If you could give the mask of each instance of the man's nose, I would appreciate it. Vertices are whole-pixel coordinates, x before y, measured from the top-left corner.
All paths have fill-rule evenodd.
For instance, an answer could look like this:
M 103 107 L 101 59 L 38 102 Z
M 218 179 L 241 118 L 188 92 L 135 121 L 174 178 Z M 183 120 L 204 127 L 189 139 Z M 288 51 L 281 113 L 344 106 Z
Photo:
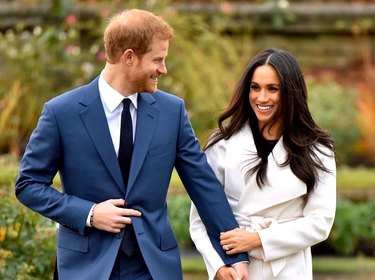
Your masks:
M 158 68 L 158 72 L 165 75 L 166 73 L 167 75 L 167 68 L 165 64 L 166 63 L 162 63 L 160 67 Z

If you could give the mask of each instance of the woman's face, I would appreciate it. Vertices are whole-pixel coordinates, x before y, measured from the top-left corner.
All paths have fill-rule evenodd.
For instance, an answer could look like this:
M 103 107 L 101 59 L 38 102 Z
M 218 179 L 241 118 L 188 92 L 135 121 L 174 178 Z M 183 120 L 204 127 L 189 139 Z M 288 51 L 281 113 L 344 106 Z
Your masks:
M 251 81 L 249 99 L 250 105 L 255 113 L 258 120 L 259 127 L 262 128 L 272 117 L 278 110 L 279 106 L 281 106 L 280 95 L 281 97 L 280 86 L 280 79 L 277 73 L 272 66 L 268 65 L 263 65 L 256 68 Z M 281 129 L 282 120 L 280 119 L 272 128 L 271 132 L 273 131 L 275 135 L 272 135 L 278 137 Z M 264 132 L 267 133 L 267 128 Z

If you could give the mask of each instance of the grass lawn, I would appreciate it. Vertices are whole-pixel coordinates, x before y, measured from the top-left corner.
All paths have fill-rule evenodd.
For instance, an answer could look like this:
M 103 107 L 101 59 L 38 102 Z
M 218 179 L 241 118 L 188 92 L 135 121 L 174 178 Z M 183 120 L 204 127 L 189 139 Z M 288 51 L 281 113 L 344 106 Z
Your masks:
M 371 272 L 375 273 L 375 258 L 367 258 L 359 257 L 355 258 L 347 257 L 318 257 L 316 255 L 313 259 L 313 267 L 314 273 L 324 274 L 345 273 L 367 272 Z M 182 256 L 182 265 L 184 273 L 197 273 L 206 271 L 204 263 L 200 255 L 193 256 L 192 254 L 188 256 Z
M 337 184 L 340 189 L 354 188 L 371 189 L 375 189 L 375 168 L 352 168 L 342 167 L 337 169 Z
M 202 273 L 206 271 L 205 265 L 203 259 L 199 253 L 196 254 L 192 255 L 188 254 L 190 255 L 186 256 L 182 255 L 182 267 L 184 272 L 187 273 Z
M 338 191 L 342 190 L 345 191 L 349 189 L 354 190 L 362 191 L 371 190 L 375 190 L 375 168 L 366 168 L 360 167 L 356 168 L 340 167 L 337 170 L 337 183 Z M 178 175 L 174 169 L 171 180 L 171 191 L 183 191 L 182 184 Z
M 364 167 L 357 168 L 339 167 L 337 171 L 337 182 L 338 190 L 355 189 L 371 189 L 375 190 L 375 168 L 362 168 Z M 13 184 L 18 171 L 18 160 L 11 156 L 4 156 L 4 155 L 0 157 L 0 185 L 6 185 Z M 184 191 L 182 184 L 178 175 L 174 169 L 171 180 L 171 192 L 178 191 L 176 192 Z
M 313 257 L 313 267 L 315 272 L 320 273 L 354 273 L 359 271 L 364 272 L 375 272 L 375 258 L 371 258 L 359 257 L 355 258 L 345 257 L 340 257 L 336 258 L 332 257 Z

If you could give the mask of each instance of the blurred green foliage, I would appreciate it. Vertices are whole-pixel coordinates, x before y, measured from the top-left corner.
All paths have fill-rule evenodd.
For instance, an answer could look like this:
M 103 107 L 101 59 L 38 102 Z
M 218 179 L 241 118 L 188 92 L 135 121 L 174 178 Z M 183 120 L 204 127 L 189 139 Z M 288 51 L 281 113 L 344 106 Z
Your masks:
M 19 203 L 14 194 L 14 185 L 18 170 L 18 158 L 13 155 L 2 155 L 0 158 L 0 195 L 1 199 L 0 212 L 0 279 L 31 280 L 39 279 L 44 280 L 51 279 L 54 265 L 56 250 L 55 238 L 56 224 L 50 220 L 28 209 Z
M 348 200 L 342 199 L 338 200 L 336 216 L 334 225 L 327 243 L 340 255 L 362 255 L 375 256 L 375 201 L 371 201 L 359 203 L 354 203 Z
M 75 86 L 81 85 L 93 77 L 102 61 L 96 59 L 101 55 L 100 46 L 95 39 L 89 46 L 85 45 L 86 41 L 82 39 L 78 25 L 65 21 L 59 26 L 38 26 L 31 30 L 23 29 L 22 21 L 15 30 L 8 30 L 5 34 L 0 33 L 0 58 L 2 62 L 0 66 L 0 128 L 2 132 L 0 136 L 0 153 L 8 152 L 21 153 L 22 149 L 36 123 L 43 104 L 52 97 Z M 94 22 L 86 21 L 85 28 L 98 29 L 94 28 Z
M 67 90 L 88 82 L 98 75 L 104 65 L 104 53 L 102 43 L 102 32 L 109 15 L 120 10 L 116 2 L 100 12 L 96 18 L 80 20 L 80 15 L 67 7 L 66 2 L 61 8 L 65 13 L 58 24 L 46 26 L 37 26 L 30 31 L 20 22 L 16 29 L 0 35 L 0 60 L 4 63 L 0 65 L 0 134 L 0 153 L 10 153 L 21 154 L 29 136 L 36 123 L 43 105 L 47 100 Z M 173 8 L 168 8 L 163 0 L 150 6 L 149 1 L 128 1 L 121 9 L 134 7 L 147 8 L 165 17 L 175 29 L 176 36 L 172 41 L 167 61 L 168 75 L 161 79 L 159 87 L 184 98 L 188 108 L 192 123 L 198 134 L 212 127 L 217 111 L 225 106 L 232 87 L 242 68 L 239 62 L 244 48 L 237 48 L 228 36 L 223 36 L 218 30 L 208 25 L 200 15 L 186 15 Z M 248 43 L 249 33 L 243 36 L 248 54 L 252 44 Z M 57 9 L 54 5 L 50 9 Z
M 191 122 L 199 139 L 203 144 L 211 131 L 216 125 L 216 117 L 227 105 L 233 88 L 245 66 L 254 54 L 251 26 L 240 35 L 234 37 L 222 32 L 224 27 L 231 19 L 232 13 L 223 11 L 208 21 L 207 15 L 196 13 L 186 13 L 168 5 L 169 1 L 127 1 L 126 5 L 117 1 L 96 4 L 104 8 L 94 10 L 96 15 L 89 18 L 83 18 L 82 14 L 75 9 L 71 1 L 58 1 L 49 7 L 58 20 L 53 24 L 28 28 L 21 20 L 14 30 L 10 30 L 0 35 L 0 111 L 0 154 L 9 153 L 21 155 L 29 137 L 35 126 L 43 105 L 47 100 L 65 91 L 88 82 L 99 74 L 104 65 L 104 52 L 102 44 L 102 30 L 110 15 L 122 9 L 135 7 L 149 9 L 164 17 L 175 28 L 175 36 L 171 43 L 167 60 L 168 74 L 160 80 L 159 87 L 181 97 L 185 100 Z M 361 136 L 357 122 L 358 109 L 356 105 L 357 93 L 355 89 L 341 86 L 333 80 L 316 81 L 312 77 L 307 77 L 311 110 L 318 123 L 323 127 L 331 131 L 335 140 L 340 164 L 351 164 L 360 162 L 358 158 L 357 144 Z
M 27 209 L 18 203 L 15 198 L 13 188 L 2 186 L 0 188 L 0 195 L 2 199 L 0 210 L 0 279 L 14 279 L 18 280 L 45 279 L 51 279 L 54 264 L 55 252 L 55 236 L 56 226 L 54 223 L 38 214 Z
M 75 11 L 71 0 L 52 1 L 51 12 L 61 20 L 53 25 L 26 27 L 21 20 L 16 28 L 0 35 L 0 154 L 9 153 L 20 155 L 25 144 L 37 121 L 44 102 L 60 93 L 88 82 L 99 74 L 104 64 L 104 54 L 102 44 L 102 29 L 110 14 L 121 9 L 134 7 L 148 9 L 160 14 L 168 20 L 177 32 L 171 43 L 167 61 L 168 73 L 160 82 L 160 88 L 180 96 L 185 100 L 193 126 L 200 139 L 204 141 L 207 131 L 215 126 L 215 118 L 228 102 L 232 89 L 246 64 L 254 54 L 251 29 L 235 39 L 221 32 L 231 14 L 223 14 L 212 19 L 216 23 L 211 25 L 203 15 L 184 13 L 168 6 L 168 1 L 115 1 L 107 1 L 95 18 L 84 19 Z M 50 279 L 55 255 L 55 234 L 56 224 L 25 208 L 16 200 L 12 186 L 17 173 L 18 157 L 0 158 L 0 196 L 2 200 L 0 208 L 0 279 Z M 341 86 L 333 80 L 317 81 L 308 77 L 309 103 L 314 116 L 319 125 L 331 131 L 336 142 L 340 163 L 349 164 L 356 161 L 356 146 L 360 135 L 357 124 L 356 89 Z M 339 254 L 349 255 L 362 254 L 374 255 L 375 239 L 375 202 L 355 203 L 339 199 L 336 220 L 328 244 Z M 181 248 L 192 246 L 188 230 L 190 200 L 185 194 L 175 194 L 168 197 L 168 212 Z M 347 176 L 356 178 L 353 186 L 361 184 L 362 177 L 348 173 Z M 174 179 L 172 183 L 177 186 L 180 180 Z
M 187 195 L 180 194 L 178 195 L 168 196 L 168 213 L 172 226 L 180 247 L 183 248 L 191 248 L 193 245 L 189 232 L 189 218 L 191 201 Z
M 338 157 L 338 163 L 342 163 L 349 164 L 356 159 L 356 146 L 361 137 L 358 125 L 358 108 L 355 106 L 358 93 L 354 86 L 353 88 L 341 86 L 336 82 L 334 80 L 327 77 L 324 81 L 317 81 L 313 79 L 307 79 L 307 85 L 309 92 L 309 106 L 315 120 L 320 126 L 331 132 L 334 139 Z

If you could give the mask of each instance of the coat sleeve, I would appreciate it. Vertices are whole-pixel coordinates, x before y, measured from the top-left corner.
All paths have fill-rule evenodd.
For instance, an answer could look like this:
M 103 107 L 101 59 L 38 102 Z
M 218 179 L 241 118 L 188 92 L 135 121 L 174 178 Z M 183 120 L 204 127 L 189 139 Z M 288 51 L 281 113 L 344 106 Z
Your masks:
M 212 245 L 226 265 L 230 265 L 242 261 L 248 261 L 248 257 L 246 253 L 231 255 L 227 255 L 220 244 L 220 233 L 239 227 L 227 200 L 222 186 L 216 177 L 210 166 L 208 165 L 206 157 L 201 148 L 188 119 L 186 109 L 181 101 L 180 124 L 177 147 L 177 153 L 175 165 L 177 171 L 191 199 L 196 206 L 199 214 L 205 226 Z
M 59 164 L 62 157 L 62 151 L 59 136 L 58 127 L 51 106 L 47 103 L 44 107 L 36 128 L 33 132 L 31 136 L 24 155 L 21 161 L 19 172 L 15 188 L 15 193 L 19 201 L 32 210 L 59 223 L 79 232 L 83 235 L 85 227 L 86 219 L 91 207 L 94 203 L 72 196 L 60 192 L 52 186 L 53 180 L 59 169 Z
M 215 250 L 211 243 L 209 238 L 205 227 L 200 217 L 194 204 L 192 203 L 191 207 L 190 216 L 190 228 L 189 228 L 191 237 L 197 249 L 202 256 L 206 266 L 209 280 L 213 280 L 219 268 L 225 265 L 219 255 Z M 219 157 L 218 153 L 217 144 L 206 151 L 208 161 L 218 179 L 223 184 L 224 173 L 220 170 L 219 165 Z
M 333 155 L 331 157 L 322 155 L 321 159 L 324 164 L 330 171 L 330 173 L 319 171 L 319 179 L 315 188 L 310 194 L 303 211 L 302 217 L 286 222 L 258 231 L 262 244 L 264 257 L 264 261 L 270 261 L 293 254 L 299 251 L 314 245 L 327 239 L 334 221 L 336 206 L 336 166 L 335 159 Z

